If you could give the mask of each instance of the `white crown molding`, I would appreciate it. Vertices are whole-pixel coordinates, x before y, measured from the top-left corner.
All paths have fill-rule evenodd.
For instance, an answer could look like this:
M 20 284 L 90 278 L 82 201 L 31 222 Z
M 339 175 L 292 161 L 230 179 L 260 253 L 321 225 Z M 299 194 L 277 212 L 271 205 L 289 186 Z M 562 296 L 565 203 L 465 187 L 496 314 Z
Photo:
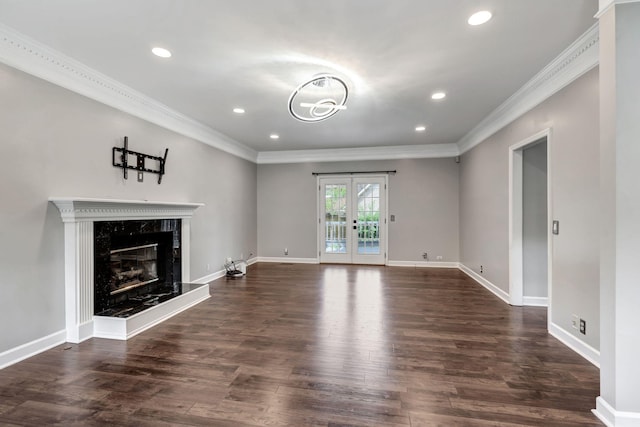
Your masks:
M 257 152 L 208 127 L 125 85 L 63 54 L 0 23 L 0 61 L 8 65 L 67 89 L 162 127 L 194 139 L 241 158 L 255 162 L 257 157 Z
M 596 23 L 541 71 L 477 125 L 457 143 L 461 154 L 471 149 L 485 140 L 495 133 L 538 105 L 569 84 L 599 64 L 599 35 L 598 24 Z
M 640 2 L 640 0 L 599 0 L 599 10 L 595 16 L 596 18 L 600 18 L 602 16 L 612 7 L 616 5 L 629 3 L 633 3 Z
M 318 162 L 377 160 L 405 159 L 424 158 L 439 158 L 454 157 L 459 155 L 457 144 L 426 144 L 424 145 L 388 146 L 376 147 L 345 148 L 331 149 L 305 150 L 276 151 L 260 152 L 257 159 L 257 164 L 272 164 Z
M 151 219 L 191 218 L 197 208 L 205 205 L 201 203 L 185 203 L 138 200 L 127 200 L 69 197 L 52 197 L 48 200 L 53 202 L 59 209 L 63 222 L 97 221 L 120 220 Z

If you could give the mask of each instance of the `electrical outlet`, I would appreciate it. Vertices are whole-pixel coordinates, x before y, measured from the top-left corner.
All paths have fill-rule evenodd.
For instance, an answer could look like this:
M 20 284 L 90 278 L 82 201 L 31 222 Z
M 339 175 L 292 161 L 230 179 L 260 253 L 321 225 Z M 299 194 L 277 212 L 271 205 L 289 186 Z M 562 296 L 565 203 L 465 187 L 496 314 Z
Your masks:
M 577 330 L 579 326 L 579 319 L 578 315 L 574 314 L 573 313 L 571 320 L 571 322 L 572 328 Z
M 438 256 L 437 255 L 436 260 L 441 261 L 443 260 L 443 256 Z
M 424 260 L 428 260 L 428 254 L 427 252 L 423 252 L 422 256 Z
M 210 270 L 210 265 L 208 262 L 206 265 L 206 271 L 209 272 Z
M 584 319 L 580 319 L 579 322 L 579 330 L 581 334 L 586 335 L 586 322 Z
M 284 248 L 284 255 L 287 256 L 288 256 L 289 253 L 288 248 Z
M 483 265 L 480 265 L 480 273 L 483 273 Z

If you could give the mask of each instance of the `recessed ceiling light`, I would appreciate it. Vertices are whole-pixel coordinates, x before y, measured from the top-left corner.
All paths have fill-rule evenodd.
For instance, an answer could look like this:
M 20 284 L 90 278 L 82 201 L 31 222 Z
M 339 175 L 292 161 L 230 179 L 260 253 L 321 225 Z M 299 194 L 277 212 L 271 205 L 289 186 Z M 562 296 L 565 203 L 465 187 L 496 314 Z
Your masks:
M 164 58 L 168 58 L 172 56 L 171 52 L 169 50 L 159 47 L 155 47 L 152 49 L 152 53 L 157 56 Z
M 424 132 L 426 129 L 426 127 L 424 126 L 417 126 L 415 129 L 416 132 Z
M 483 24 L 489 21 L 492 17 L 492 16 L 491 12 L 487 11 L 480 11 L 475 13 L 469 17 L 468 22 L 469 25 L 475 26 Z
M 279 139 L 279 135 L 277 134 L 271 134 L 270 137 L 271 139 L 275 140 Z
M 440 92 L 436 92 L 431 95 L 431 98 L 434 100 L 440 100 L 445 98 L 446 97 L 446 93 L 441 91 Z
M 233 109 L 233 112 L 237 114 L 244 114 L 245 112 L 246 111 L 242 108 L 241 108 L 238 107 Z

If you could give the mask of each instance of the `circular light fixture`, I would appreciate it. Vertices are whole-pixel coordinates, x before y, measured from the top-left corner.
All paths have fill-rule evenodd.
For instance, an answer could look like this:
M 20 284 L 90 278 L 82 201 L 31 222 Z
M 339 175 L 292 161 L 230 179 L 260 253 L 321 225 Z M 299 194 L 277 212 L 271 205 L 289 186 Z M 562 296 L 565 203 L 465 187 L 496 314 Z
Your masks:
M 275 140 L 279 139 L 279 135 L 277 134 L 271 134 L 270 137 L 270 139 Z
M 170 51 L 164 48 L 159 47 L 155 47 L 152 49 L 152 53 L 158 57 L 167 58 L 171 57 L 172 55 Z
M 424 132 L 426 130 L 426 126 L 424 126 L 420 125 L 422 126 L 417 126 L 415 129 L 416 132 Z
M 246 111 L 242 108 L 237 107 L 233 109 L 233 112 L 237 114 L 244 114 L 245 112 Z
M 431 97 L 432 100 L 441 100 L 445 98 L 447 93 L 440 91 L 432 94 Z
M 288 104 L 290 114 L 295 118 L 301 121 L 308 122 L 317 122 L 327 119 L 335 114 L 339 111 L 347 108 L 345 104 L 348 96 L 348 88 L 345 82 L 340 78 L 334 75 L 326 74 L 321 74 L 314 77 L 297 87 L 290 96 Z
M 488 11 L 480 11 L 475 13 L 469 17 L 468 22 L 468 24 L 474 26 L 481 25 L 489 21 L 492 17 L 492 13 Z

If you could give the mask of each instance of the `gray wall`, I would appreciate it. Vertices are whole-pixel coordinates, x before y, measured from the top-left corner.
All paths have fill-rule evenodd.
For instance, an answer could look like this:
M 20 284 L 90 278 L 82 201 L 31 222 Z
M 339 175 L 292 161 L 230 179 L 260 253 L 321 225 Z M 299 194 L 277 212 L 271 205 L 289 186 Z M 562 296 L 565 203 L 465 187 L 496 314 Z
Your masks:
M 508 292 L 508 147 L 529 137 L 546 128 L 552 128 L 551 142 L 548 146 L 551 154 L 550 176 L 552 192 L 551 197 L 553 217 L 560 221 L 560 235 L 553 237 L 552 280 L 552 322 L 595 348 L 599 348 L 599 263 L 598 203 L 599 181 L 599 101 L 598 70 L 594 69 L 545 101 L 462 156 L 460 175 L 460 220 L 461 262 L 478 273 L 480 264 L 484 266 L 484 277 L 498 287 Z M 587 321 L 587 335 L 583 336 L 571 327 L 571 314 L 576 314 Z
M 258 165 L 258 254 L 262 257 L 283 257 L 283 248 L 288 247 L 290 258 L 317 258 L 317 196 L 316 177 L 312 176 L 312 172 L 323 172 L 397 170 L 397 174 L 389 176 L 389 214 L 396 215 L 396 221 L 389 224 L 389 261 L 423 261 L 422 252 L 428 252 L 432 262 L 438 254 L 443 257 L 442 262 L 458 262 L 458 166 L 453 159 L 408 159 L 403 160 L 321 163 Z
M 189 202 L 201 202 L 207 205 L 197 210 L 192 221 L 191 252 L 191 275 L 193 280 L 221 269 L 225 256 L 239 257 L 257 251 L 256 165 L 93 101 L 6 66 L 0 64 L 0 157 L 4 163 L 0 170 L 0 290 L 1 352 L 64 329 L 64 290 L 63 225 L 56 207 L 46 200 L 52 196 L 65 196 Z M 111 166 L 111 147 L 122 145 L 123 135 L 129 136 L 130 149 L 160 156 L 169 147 L 166 172 L 161 185 L 157 184 L 156 175 L 146 174 L 142 184 L 133 177 L 125 181 L 120 170 Z M 211 271 L 206 271 L 206 263 L 211 264 Z
M 524 296 L 537 297 L 547 297 L 548 291 L 547 263 L 548 241 L 547 236 L 548 232 L 547 219 L 547 146 L 546 141 L 524 149 L 522 154 L 523 192 L 523 280 Z

